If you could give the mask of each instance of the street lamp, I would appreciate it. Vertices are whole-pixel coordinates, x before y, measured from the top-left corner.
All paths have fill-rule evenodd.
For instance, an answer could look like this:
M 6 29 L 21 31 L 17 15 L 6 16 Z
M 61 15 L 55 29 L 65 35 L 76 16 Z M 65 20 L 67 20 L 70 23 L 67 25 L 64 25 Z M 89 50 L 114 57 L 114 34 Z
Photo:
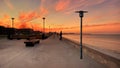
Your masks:
M 50 25 L 49 27 L 49 34 L 50 32 Z
M 12 28 L 14 28 L 14 19 L 16 18 L 11 18 L 12 20 Z
M 84 58 L 83 57 L 83 55 L 82 51 L 83 53 L 82 48 L 82 19 L 84 15 L 84 13 L 87 13 L 89 11 L 75 11 L 75 13 L 79 13 L 79 18 L 80 16 L 81 20 L 80 32 L 81 30 L 80 35 L 80 59 Z
M 43 32 L 45 32 L 45 17 L 43 17 Z

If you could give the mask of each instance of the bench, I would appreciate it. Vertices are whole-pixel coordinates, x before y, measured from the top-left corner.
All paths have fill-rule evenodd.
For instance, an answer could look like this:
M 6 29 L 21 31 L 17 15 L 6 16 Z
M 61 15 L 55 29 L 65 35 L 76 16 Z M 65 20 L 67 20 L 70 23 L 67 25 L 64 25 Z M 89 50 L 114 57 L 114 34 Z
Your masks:
M 25 43 L 26 47 L 31 46 L 33 47 L 35 44 L 39 44 L 40 40 L 39 42 L 39 39 L 29 39 L 31 40 L 27 40 L 23 43 Z

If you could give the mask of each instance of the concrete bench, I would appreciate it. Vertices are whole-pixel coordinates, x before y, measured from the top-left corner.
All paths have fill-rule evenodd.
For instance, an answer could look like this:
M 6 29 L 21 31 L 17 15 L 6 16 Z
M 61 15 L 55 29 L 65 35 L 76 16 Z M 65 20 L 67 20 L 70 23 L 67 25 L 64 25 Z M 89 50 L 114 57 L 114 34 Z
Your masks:
M 27 40 L 24 42 L 26 46 L 34 46 L 35 44 L 39 44 L 40 40 L 38 39 L 29 39 L 31 40 Z

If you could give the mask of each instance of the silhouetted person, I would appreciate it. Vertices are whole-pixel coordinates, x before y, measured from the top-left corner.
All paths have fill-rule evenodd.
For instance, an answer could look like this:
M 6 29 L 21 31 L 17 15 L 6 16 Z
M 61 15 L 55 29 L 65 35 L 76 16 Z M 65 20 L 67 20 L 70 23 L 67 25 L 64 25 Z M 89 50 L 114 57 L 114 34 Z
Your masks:
M 45 39 L 45 34 L 43 32 L 42 36 L 42 39 Z
M 62 40 L 62 31 L 60 31 L 60 36 L 59 40 Z

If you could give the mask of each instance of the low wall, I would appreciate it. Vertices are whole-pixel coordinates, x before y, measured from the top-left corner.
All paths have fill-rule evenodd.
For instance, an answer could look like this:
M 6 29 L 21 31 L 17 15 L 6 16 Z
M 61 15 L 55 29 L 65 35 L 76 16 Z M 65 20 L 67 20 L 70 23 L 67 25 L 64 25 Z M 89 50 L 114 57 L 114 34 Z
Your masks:
M 94 49 L 88 47 L 84 45 L 83 48 L 83 54 L 86 54 L 87 55 L 98 62 L 103 64 L 104 65 L 105 65 L 109 68 L 120 68 L 120 59 L 115 58 L 108 55 L 102 53 Z M 68 41 L 66 42 L 71 42 L 77 45 L 74 46 L 78 48 L 79 48 L 79 43 L 69 39 L 65 38 L 62 39 Z M 83 58 L 84 60 L 84 57 Z

